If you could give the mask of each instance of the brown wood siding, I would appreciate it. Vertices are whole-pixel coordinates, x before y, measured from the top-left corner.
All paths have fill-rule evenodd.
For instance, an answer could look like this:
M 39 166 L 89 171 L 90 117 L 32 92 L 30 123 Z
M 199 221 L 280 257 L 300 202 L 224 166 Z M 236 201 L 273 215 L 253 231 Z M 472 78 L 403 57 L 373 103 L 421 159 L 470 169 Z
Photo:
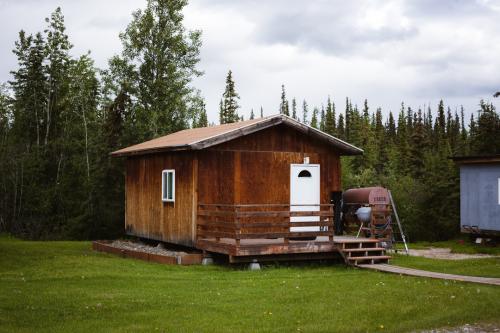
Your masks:
M 126 190 L 126 229 L 129 234 L 193 247 L 195 241 L 197 204 L 288 204 L 290 199 L 290 164 L 302 164 L 305 157 L 310 157 L 310 164 L 320 164 L 321 204 L 329 203 L 329 193 L 341 189 L 340 159 L 338 152 L 322 142 L 308 137 L 285 126 L 277 126 L 200 151 L 160 153 L 131 157 L 127 161 Z M 176 203 L 162 203 L 161 198 L 161 172 L 165 169 L 176 169 Z
M 196 181 L 194 177 L 195 161 L 195 152 L 178 152 L 139 156 L 128 159 L 126 165 L 126 213 L 125 226 L 127 234 L 189 246 L 193 246 L 195 241 L 193 214 L 193 207 L 197 207 L 194 197 Z M 175 202 L 162 202 L 161 197 L 161 175 L 163 169 L 175 169 Z
M 209 148 L 209 150 L 224 150 L 247 151 L 263 151 L 286 152 L 309 152 L 339 155 L 336 150 L 321 140 L 309 137 L 304 134 L 284 125 L 279 125 L 270 128 L 217 145 Z
M 311 164 L 320 164 L 321 203 L 329 203 L 330 192 L 340 190 L 340 182 L 339 157 L 332 154 L 328 154 L 285 152 L 248 152 L 226 151 L 205 151 L 200 153 L 198 165 L 199 170 L 198 189 L 198 202 L 210 204 L 216 203 L 227 204 L 288 204 L 290 199 L 290 164 L 302 164 L 305 156 L 309 156 Z
M 320 164 L 320 173 L 321 203 L 329 203 L 329 199 L 330 191 L 338 190 L 340 186 L 338 179 L 335 156 L 331 155 L 322 155 L 314 153 L 270 152 L 238 152 L 237 155 L 240 155 L 240 175 L 238 184 L 239 194 L 235 196 L 234 204 L 253 204 L 257 203 L 270 204 L 290 204 L 290 164 L 302 164 L 305 156 L 309 156 L 311 164 Z M 235 166 L 236 171 L 239 166 Z
M 227 151 L 214 151 L 205 150 L 198 152 L 198 203 L 205 203 L 234 204 L 234 156 L 235 152 Z
M 290 193 L 290 164 L 302 164 L 305 157 L 310 157 L 310 164 L 320 164 L 321 203 L 329 203 L 329 196 L 331 191 L 337 191 L 341 189 L 341 179 L 340 158 L 338 152 L 323 142 L 309 137 L 286 126 L 279 125 L 210 148 L 200 152 L 199 171 L 200 175 L 198 185 L 199 191 L 198 202 L 203 203 L 254 204 L 254 203 L 285 204 L 289 203 Z

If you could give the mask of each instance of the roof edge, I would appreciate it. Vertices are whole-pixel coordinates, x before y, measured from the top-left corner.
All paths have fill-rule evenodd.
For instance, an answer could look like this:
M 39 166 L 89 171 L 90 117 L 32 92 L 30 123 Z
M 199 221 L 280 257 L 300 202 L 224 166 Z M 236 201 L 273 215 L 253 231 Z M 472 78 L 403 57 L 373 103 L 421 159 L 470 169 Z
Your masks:
M 260 121 L 255 122 L 242 127 L 230 130 L 226 132 L 209 137 L 195 142 L 190 144 L 191 148 L 194 150 L 199 150 L 227 142 L 239 137 L 251 134 L 267 128 L 272 127 L 279 124 L 283 122 L 282 118 L 278 115 L 270 116 L 271 117 L 264 118 Z
M 123 151 L 125 148 L 109 153 L 114 157 L 132 156 L 149 154 L 161 152 L 187 150 L 200 150 L 230 141 L 239 137 L 245 136 L 276 125 L 284 124 L 293 128 L 305 134 L 328 142 L 336 147 L 339 151 L 341 156 L 348 156 L 361 155 L 364 153 L 363 149 L 357 147 L 333 136 L 311 126 L 302 123 L 288 116 L 281 114 L 266 117 L 259 121 L 221 133 L 206 138 L 182 145 L 140 149 L 132 151 Z
M 456 163 L 460 165 L 463 164 L 481 164 L 496 163 L 500 163 L 500 154 L 496 154 L 492 155 L 482 155 L 460 156 L 453 156 L 448 158 L 452 160 Z

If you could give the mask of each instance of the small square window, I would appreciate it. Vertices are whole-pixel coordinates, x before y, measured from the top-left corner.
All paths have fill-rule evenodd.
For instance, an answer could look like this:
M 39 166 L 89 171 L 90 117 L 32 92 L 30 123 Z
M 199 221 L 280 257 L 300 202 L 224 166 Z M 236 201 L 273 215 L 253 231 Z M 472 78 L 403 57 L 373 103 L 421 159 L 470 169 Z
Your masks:
M 163 170 L 162 173 L 162 201 L 165 202 L 174 202 L 175 200 L 175 170 Z

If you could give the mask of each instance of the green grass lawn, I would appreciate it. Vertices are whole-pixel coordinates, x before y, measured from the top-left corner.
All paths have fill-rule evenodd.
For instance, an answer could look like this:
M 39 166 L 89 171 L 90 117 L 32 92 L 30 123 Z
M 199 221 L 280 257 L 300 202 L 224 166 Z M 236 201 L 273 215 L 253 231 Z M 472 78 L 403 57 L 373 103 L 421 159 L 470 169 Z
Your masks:
M 91 251 L 89 242 L 29 242 L 1 236 L 0 244 L 0 332 L 9 332 L 210 332 L 400 332 L 477 322 L 491 322 L 500 324 L 500 287 L 401 276 L 347 268 L 342 265 L 317 265 L 282 267 L 267 267 L 260 271 L 255 271 L 217 266 L 169 266 L 121 258 Z

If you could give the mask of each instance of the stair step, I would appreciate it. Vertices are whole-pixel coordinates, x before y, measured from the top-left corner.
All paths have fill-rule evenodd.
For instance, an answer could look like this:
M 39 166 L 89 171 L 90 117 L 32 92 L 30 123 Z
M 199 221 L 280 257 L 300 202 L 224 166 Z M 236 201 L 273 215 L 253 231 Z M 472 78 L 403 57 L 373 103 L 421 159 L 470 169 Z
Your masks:
M 370 256 L 352 257 L 348 257 L 347 259 L 351 261 L 362 260 L 368 260 L 375 259 L 373 260 L 391 259 L 391 256 L 381 255 L 383 256 Z
M 377 239 L 364 238 L 362 239 L 353 238 L 347 239 L 340 239 L 342 240 L 336 239 L 334 237 L 334 242 L 339 244 L 358 243 L 376 243 L 380 241 Z
M 343 252 L 370 252 L 379 251 L 383 251 L 386 249 L 382 247 L 374 247 L 372 248 L 347 248 L 343 249 Z

